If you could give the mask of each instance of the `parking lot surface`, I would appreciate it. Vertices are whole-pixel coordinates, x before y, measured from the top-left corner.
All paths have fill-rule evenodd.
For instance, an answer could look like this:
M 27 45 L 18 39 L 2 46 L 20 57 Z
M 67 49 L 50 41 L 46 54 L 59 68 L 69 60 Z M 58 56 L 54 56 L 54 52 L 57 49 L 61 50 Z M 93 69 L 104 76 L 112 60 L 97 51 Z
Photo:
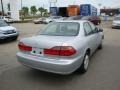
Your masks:
M 25 67 L 18 62 L 16 57 L 16 53 L 18 50 L 17 45 L 20 38 L 31 36 L 36 34 L 44 25 L 39 24 L 37 25 L 31 23 L 15 24 L 11 24 L 19 30 L 20 34 L 20 35 L 17 41 L 14 41 L 2 43 L 0 45 L 0 90 L 120 90 L 120 43 L 120 29 L 111 29 L 111 22 L 103 22 L 101 26 L 104 30 L 105 38 L 103 44 L 103 49 L 96 52 L 91 58 L 91 60 L 88 72 L 84 74 L 74 73 L 70 75 L 67 75 L 63 76 L 55 74 L 44 72 L 37 70 L 35 70 Z

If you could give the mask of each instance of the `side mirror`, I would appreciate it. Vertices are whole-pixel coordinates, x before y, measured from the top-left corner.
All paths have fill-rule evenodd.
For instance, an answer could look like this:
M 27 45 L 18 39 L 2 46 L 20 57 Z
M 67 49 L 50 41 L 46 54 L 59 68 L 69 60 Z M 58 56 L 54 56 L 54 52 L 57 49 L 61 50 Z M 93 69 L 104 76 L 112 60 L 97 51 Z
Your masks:
M 98 32 L 103 32 L 103 29 L 102 28 L 98 28 Z

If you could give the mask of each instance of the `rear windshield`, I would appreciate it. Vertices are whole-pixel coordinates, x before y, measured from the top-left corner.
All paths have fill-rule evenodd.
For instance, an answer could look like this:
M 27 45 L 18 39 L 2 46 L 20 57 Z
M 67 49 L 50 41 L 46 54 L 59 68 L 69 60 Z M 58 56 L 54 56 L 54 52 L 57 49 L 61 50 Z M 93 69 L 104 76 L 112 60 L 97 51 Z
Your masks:
M 0 27 L 9 26 L 5 21 L 0 20 Z
M 79 25 L 80 27 L 79 23 L 75 22 L 54 22 L 49 24 L 42 30 L 41 30 L 39 34 L 42 35 L 56 36 L 74 36 L 78 35 L 79 29 Z

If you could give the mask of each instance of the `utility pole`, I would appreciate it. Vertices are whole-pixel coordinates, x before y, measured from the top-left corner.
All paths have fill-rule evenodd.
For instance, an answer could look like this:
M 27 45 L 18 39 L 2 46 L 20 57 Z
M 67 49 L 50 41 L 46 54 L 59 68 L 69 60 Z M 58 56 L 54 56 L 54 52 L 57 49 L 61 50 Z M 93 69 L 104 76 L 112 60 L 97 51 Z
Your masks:
M 101 8 L 102 4 L 100 3 L 98 3 L 99 11 L 99 15 L 101 15 Z
M 21 11 L 22 9 L 23 3 L 22 2 L 24 1 L 21 0 Z
M 3 1 L 1 0 L 1 2 L 2 14 L 4 17 L 4 10 L 3 5 Z

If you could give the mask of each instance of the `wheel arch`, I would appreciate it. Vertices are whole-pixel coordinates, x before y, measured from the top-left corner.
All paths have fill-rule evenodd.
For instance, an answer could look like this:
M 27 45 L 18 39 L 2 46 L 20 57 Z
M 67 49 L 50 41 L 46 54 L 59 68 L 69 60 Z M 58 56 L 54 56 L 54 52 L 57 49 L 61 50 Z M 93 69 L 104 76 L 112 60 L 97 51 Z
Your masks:
M 90 57 L 91 53 L 91 49 L 89 48 L 87 48 L 85 53 L 89 55 Z

